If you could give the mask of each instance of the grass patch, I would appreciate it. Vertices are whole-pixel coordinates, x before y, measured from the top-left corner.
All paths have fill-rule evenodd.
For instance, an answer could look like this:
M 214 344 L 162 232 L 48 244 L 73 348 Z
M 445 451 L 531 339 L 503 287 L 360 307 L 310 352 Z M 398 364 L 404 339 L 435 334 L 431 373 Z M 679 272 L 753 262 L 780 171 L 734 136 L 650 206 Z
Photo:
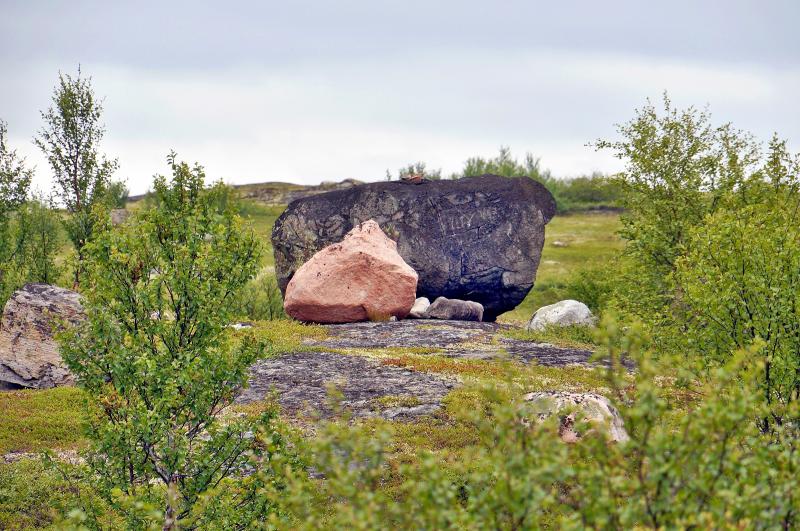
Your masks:
M 522 328 L 506 329 L 500 330 L 500 334 L 513 339 L 533 342 L 538 343 L 549 343 L 559 347 L 592 350 L 596 349 L 596 343 L 594 339 L 594 334 L 595 328 L 581 325 L 561 326 L 551 325 L 542 330 L 535 331 Z
M 0 454 L 11 452 L 35 452 L 47 449 L 73 449 L 81 446 L 85 443 L 81 426 L 85 417 L 85 395 L 80 389 L 72 387 L 62 387 L 48 390 L 25 390 L 0 392 Z
M 380 362 L 384 365 L 401 367 L 423 372 L 429 372 L 481 378 L 501 379 L 510 375 L 513 371 L 508 362 L 455 359 L 438 356 L 421 356 L 409 354 L 404 354 L 399 356 L 385 358 Z
M 235 332 L 238 334 L 254 332 L 258 338 L 268 341 L 271 345 L 270 355 L 275 355 L 311 349 L 309 347 L 304 347 L 302 343 L 303 339 L 311 339 L 320 340 L 326 338 L 328 334 L 324 327 L 317 325 L 309 325 L 290 319 L 277 319 L 279 320 L 261 321 L 253 323 L 253 328 Z
M 30 459 L 8 464 L 0 464 L 0 529 L 38 529 L 52 527 L 57 519 L 73 507 L 75 499 L 68 482 L 56 471 L 47 467 L 39 459 Z
M 250 222 L 254 231 L 264 245 L 264 255 L 262 259 L 262 266 L 267 267 L 274 267 L 274 262 L 273 248 L 271 241 L 271 232 L 276 220 L 285 209 L 286 207 L 282 205 L 278 206 L 270 206 L 251 200 L 242 200 L 242 217 Z
M 556 215 L 546 227 L 546 238 L 534 286 L 526 298 L 516 309 L 501 316 L 500 322 L 520 324 L 527 322 L 535 310 L 541 307 L 564 299 L 568 280 L 575 271 L 585 268 L 588 264 L 609 261 L 623 248 L 623 242 L 616 233 L 622 227 L 617 213 L 582 213 L 584 214 Z M 560 242 L 566 246 L 556 247 L 553 242 Z

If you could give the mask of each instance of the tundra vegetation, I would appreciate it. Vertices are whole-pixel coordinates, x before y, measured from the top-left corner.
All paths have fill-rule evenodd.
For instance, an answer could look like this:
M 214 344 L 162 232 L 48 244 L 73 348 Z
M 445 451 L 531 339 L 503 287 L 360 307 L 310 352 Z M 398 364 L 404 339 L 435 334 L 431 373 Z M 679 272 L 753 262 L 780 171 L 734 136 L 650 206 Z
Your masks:
M 59 187 L 64 213 L 29 194 L 31 172 L 6 144 L 5 127 L 0 128 L 0 241 L 3 296 L 25 281 L 79 282 L 90 315 L 85 325 L 61 334 L 63 355 L 78 378 L 78 388 L 0 393 L 0 450 L 10 463 L 0 464 L 0 528 L 138 528 L 460 528 L 797 528 L 800 406 L 799 245 L 800 160 L 777 135 L 765 145 L 730 125 L 715 125 L 707 112 L 675 108 L 666 97 L 660 105 L 647 104 L 619 129 L 619 139 L 596 141 L 626 163 L 620 175 L 558 182 L 531 155 L 519 162 L 504 148 L 497 157 L 468 159 L 463 174 L 488 172 L 541 179 L 555 194 L 562 212 L 587 204 L 620 207 L 623 214 L 568 214 L 552 220 L 535 288 L 522 306 L 502 318 L 509 323 L 526 321 L 536 307 L 565 298 L 581 299 L 602 317 L 597 327 L 505 332 L 517 338 L 592 347 L 603 367 L 547 367 L 513 361 L 448 359 L 435 349 L 381 349 L 347 354 L 373 356 L 402 367 L 452 375 L 463 383 L 446 396 L 441 412 L 410 422 L 350 418 L 345 410 L 329 419 L 283 417 L 273 403 L 232 404 L 252 360 L 298 350 L 303 338 L 324 336 L 325 329 L 287 321 L 279 308 L 266 235 L 281 209 L 240 201 L 229 187 L 205 184 L 202 170 L 169 157 L 171 177 L 156 177 L 151 195 L 124 224 L 112 227 L 106 211 L 122 193 L 107 193 L 111 164 L 96 151 L 96 143 L 80 147 L 81 208 Z M 615 444 L 577 418 L 581 441 L 567 445 L 557 436 L 557 418 L 538 424 L 524 393 L 553 389 L 604 394 L 619 410 L 631 439 Z M 58 124 L 75 109 L 92 125 L 101 117 L 88 80 L 61 76 L 45 130 L 57 136 Z M 64 220 L 79 261 L 65 263 L 60 224 Z M 253 329 L 237 330 L 227 327 L 234 318 L 253 320 Z M 409 397 L 385 397 L 376 407 L 409 402 Z M 10 459 L 14 452 L 43 452 L 43 458 Z M 400 170 L 426 174 L 424 164 Z M 78 238 L 77 220 L 91 224 Z M 622 357 L 635 361 L 635 370 L 626 370 Z

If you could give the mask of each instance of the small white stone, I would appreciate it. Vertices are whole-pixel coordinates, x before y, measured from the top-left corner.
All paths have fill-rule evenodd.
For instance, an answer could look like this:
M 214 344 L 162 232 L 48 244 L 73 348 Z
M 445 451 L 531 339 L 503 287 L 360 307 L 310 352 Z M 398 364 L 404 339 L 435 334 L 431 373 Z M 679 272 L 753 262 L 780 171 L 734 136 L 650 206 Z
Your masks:
M 542 307 L 535 312 L 532 317 L 526 328 L 529 330 L 539 331 L 544 329 L 548 326 L 567 326 L 574 325 L 593 326 L 595 319 L 590 309 L 584 304 L 578 301 L 572 300 L 565 300 L 554 304 Z
M 431 304 L 429 299 L 425 297 L 420 297 L 415 300 L 413 305 L 409 314 L 409 317 L 412 318 L 422 319 L 427 317 L 426 313 Z

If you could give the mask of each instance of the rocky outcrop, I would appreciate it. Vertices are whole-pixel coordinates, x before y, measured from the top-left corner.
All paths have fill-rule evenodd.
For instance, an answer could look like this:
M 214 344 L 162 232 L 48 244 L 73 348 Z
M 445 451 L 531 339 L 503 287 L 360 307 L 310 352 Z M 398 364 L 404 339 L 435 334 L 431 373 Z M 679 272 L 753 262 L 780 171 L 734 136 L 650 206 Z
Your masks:
M 559 436 L 566 442 L 576 442 L 591 431 L 599 430 L 607 435 L 610 440 L 616 442 L 628 441 L 629 437 L 624 427 L 622 418 L 617 410 L 605 397 L 591 393 L 574 393 L 554 391 L 528 393 L 524 398 L 530 404 L 531 410 L 537 421 L 541 422 L 554 415 L 559 415 Z
M 466 301 L 454 299 L 448 299 L 444 297 L 439 297 L 431 304 L 426 313 L 426 317 L 433 319 L 467 321 L 482 321 L 484 310 L 481 304 L 471 301 Z
M 402 420 L 431 414 L 440 408 L 442 399 L 458 383 L 452 378 L 383 364 L 377 360 L 365 357 L 334 353 L 318 352 L 300 352 L 259 361 L 250 368 L 249 385 L 237 399 L 238 404 L 265 400 L 275 392 L 284 412 L 293 415 L 304 413 L 321 413 L 325 416 L 335 412 L 331 409 L 330 388 L 335 386 L 341 393 L 341 399 L 338 405 L 356 417 L 371 417 L 378 416 L 392 420 Z
M 595 319 L 590 309 L 584 304 L 578 301 L 572 300 L 564 300 L 557 303 L 539 308 L 533 315 L 526 328 L 529 330 L 538 331 L 542 330 L 550 326 L 569 326 L 573 325 L 590 326 L 594 325 Z
M 421 348 L 447 357 L 467 359 L 502 360 L 514 359 L 524 363 L 532 362 L 542 366 L 557 367 L 574 365 L 587 366 L 607 366 L 607 361 L 592 362 L 593 352 L 589 350 L 557 347 L 551 344 L 518 339 L 509 336 L 505 332 L 513 330 L 511 326 L 494 323 L 463 321 L 421 320 L 408 319 L 395 322 L 364 322 L 324 326 L 329 336 L 321 340 L 306 340 L 304 344 L 315 349 L 324 350 L 356 349 L 363 350 L 390 348 L 412 349 Z M 622 362 L 625 367 L 632 370 L 636 367 L 630 359 L 623 357 Z
M 59 321 L 74 324 L 81 322 L 85 315 L 81 306 L 79 294 L 69 290 L 45 284 L 26 284 L 23 288 L 15 292 L 5 306 L 0 327 L 0 381 L 16 386 L 32 388 L 49 388 L 73 383 L 73 377 L 64 364 L 53 336 Z
M 298 268 L 319 250 L 341 240 L 350 229 L 366 220 L 373 219 L 396 241 L 399 254 L 420 276 L 416 295 L 434 300 L 439 297 L 476 301 L 484 306 L 484 319 L 492 321 L 500 314 L 517 306 L 533 286 L 544 240 L 544 228 L 555 213 L 555 200 L 543 185 L 531 179 L 486 175 L 456 180 L 372 183 L 301 199 L 291 203 L 275 224 L 272 235 L 279 286 L 284 291 Z
M 286 288 L 284 308 L 287 314 L 301 321 L 324 323 L 343 323 L 370 320 L 386 320 L 391 317 L 402 318 L 408 315 L 415 301 L 417 284 L 417 274 L 398 254 L 395 242 L 388 238 L 377 224 L 370 220 L 352 229 L 341 242 L 322 249 L 298 269 Z

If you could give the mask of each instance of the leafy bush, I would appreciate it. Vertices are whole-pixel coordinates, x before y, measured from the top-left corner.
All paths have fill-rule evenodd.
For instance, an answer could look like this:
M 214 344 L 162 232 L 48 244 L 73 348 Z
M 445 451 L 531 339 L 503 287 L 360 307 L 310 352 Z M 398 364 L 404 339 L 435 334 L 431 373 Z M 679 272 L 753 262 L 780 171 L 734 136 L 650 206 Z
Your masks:
M 556 179 L 545 183 L 548 188 L 560 202 L 560 212 L 564 213 L 569 212 L 591 210 L 616 209 L 620 208 L 620 202 L 622 191 L 618 179 L 599 174 L 568 179 Z
M 283 306 L 283 299 L 274 274 L 270 271 L 262 271 L 257 277 L 249 282 L 244 288 L 238 299 L 238 307 L 236 311 L 237 316 L 242 319 L 256 321 L 282 319 L 286 317 Z
M 60 276 L 60 270 L 55 264 L 55 256 L 60 248 L 62 240 L 62 235 L 59 217 L 45 200 L 41 198 L 28 199 L 33 171 L 26 168 L 25 160 L 6 144 L 7 129 L 5 122 L 0 121 L 0 304 L 4 304 L 11 294 L 25 283 L 30 281 L 52 283 Z
M 625 171 L 621 173 L 617 182 L 622 191 L 622 205 L 625 209 L 621 234 L 627 241 L 627 253 L 643 266 L 650 277 L 641 284 L 666 293 L 673 287 L 668 280 L 693 228 L 701 224 L 706 216 L 727 205 L 725 197 L 747 203 L 749 199 L 748 188 L 743 186 L 758 171 L 761 155 L 758 145 L 752 137 L 733 128 L 730 124 L 713 127 L 708 112 L 699 112 L 692 108 L 680 111 L 674 107 L 665 95 L 661 115 L 651 103 L 637 111 L 635 118 L 619 127 L 623 139 L 616 141 L 597 141 L 597 149 L 609 149 L 626 163 Z
M 528 152 L 522 162 L 514 157 L 509 147 L 501 147 L 497 156 L 493 158 L 473 157 L 467 160 L 462 171 L 451 175 L 452 179 L 487 174 L 492 174 L 510 177 L 527 176 L 543 184 L 554 195 L 559 213 L 593 209 L 617 208 L 621 189 L 616 180 L 597 174 L 587 177 L 581 177 L 570 179 L 560 179 L 553 176 L 550 171 L 541 168 L 540 159 Z
M 764 341 L 764 346 L 758 353 L 764 357 L 765 369 L 761 392 L 771 406 L 770 416 L 762 420 L 762 429 L 768 430 L 772 422 L 783 423 L 787 406 L 798 398 L 800 387 L 800 233 L 800 187 L 798 159 L 791 160 L 785 150 L 785 143 L 773 144 L 773 160 L 783 162 L 767 169 L 766 180 L 749 184 L 762 189 L 758 203 L 718 211 L 705 219 L 704 223 L 693 231 L 687 245 L 688 251 L 678 262 L 677 282 L 681 289 L 689 320 L 686 329 L 693 349 L 705 355 L 704 361 L 724 362 L 731 351 Z
M 53 207 L 40 198 L 34 198 L 23 205 L 18 212 L 16 233 L 17 247 L 19 251 L 19 259 L 26 271 L 25 277 L 27 281 L 55 284 L 63 273 L 63 268 L 56 263 L 56 258 L 65 240 L 62 223 L 60 217 Z
M 107 227 L 87 247 L 88 256 L 87 323 L 62 335 L 61 354 L 92 400 L 89 434 L 93 446 L 87 458 L 93 473 L 89 481 L 114 509 L 136 527 L 158 513 L 167 529 L 175 529 L 181 523 L 202 520 L 205 516 L 194 509 L 203 496 L 246 465 L 257 440 L 251 436 L 259 423 L 251 419 L 219 418 L 246 380 L 248 366 L 265 351 L 265 345 L 246 333 L 233 342 L 227 329 L 234 301 L 259 264 L 260 248 L 255 237 L 229 207 L 220 212 L 219 187 L 205 189 L 203 168 L 176 162 L 174 153 L 169 156 L 173 179 L 155 178 L 156 207 L 142 211 L 137 219 L 114 230 Z M 275 413 L 266 413 L 259 421 L 269 428 Z
M 407 178 L 415 176 L 420 176 L 425 179 L 432 180 L 441 180 L 441 169 L 429 170 L 425 162 L 420 161 L 408 164 L 408 165 L 397 170 L 397 180 L 401 180 Z M 395 179 L 387 168 L 386 175 L 386 180 L 391 181 Z
M 129 190 L 123 181 L 110 181 L 107 185 L 104 192 L 104 196 L 102 200 L 110 209 L 120 209 L 125 208 L 129 195 Z
M 752 136 L 735 129 L 729 124 L 714 126 L 708 113 L 693 109 L 677 110 L 665 95 L 662 114 L 651 104 L 637 111 L 635 118 L 620 127 L 623 140 L 598 142 L 597 147 L 614 150 L 615 155 L 626 162 L 626 168 L 617 181 L 623 193 L 622 237 L 626 240 L 626 263 L 617 277 L 619 283 L 612 298 L 616 307 L 647 322 L 660 341 L 671 341 L 670 336 L 683 335 L 687 318 L 683 287 L 677 283 L 675 274 L 678 264 L 694 253 L 703 253 L 708 243 L 694 236 L 711 219 L 731 211 L 743 212 L 751 204 L 757 210 L 769 210 L 776 207 L 765 203 L 778 185 L 776 180 L 796 181 L 796 164 L 787 153 L 785 143 L 773 137 L 766 154 Z M 715 259 L 726 260 L 732 251 L 724 245 L 715 249 Z M 711 291 L 716 290 L 716 276 L 702 277 Z M 731 343 L 720 344 L 721 351 L 731 352 Z

